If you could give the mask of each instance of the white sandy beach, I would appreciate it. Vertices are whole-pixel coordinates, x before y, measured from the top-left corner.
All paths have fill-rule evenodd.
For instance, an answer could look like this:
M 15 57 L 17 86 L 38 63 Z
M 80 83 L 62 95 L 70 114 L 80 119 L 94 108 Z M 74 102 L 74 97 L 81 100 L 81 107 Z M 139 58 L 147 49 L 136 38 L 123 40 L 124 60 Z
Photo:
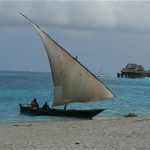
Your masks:
M 64 150 L 70 149 L 79 150 L 83 150 L 81 149 L 90 150 L 146 150 L 150 150 L 150 117 L 134 117 L 130 118 L 112 119 L 103 120 L 85 120 L 81 121 L 77 120 L 73 121 L 41 122 L 18 123 L 10 124 L 4 124 L 0 125 L 0 150 L 11 149 L 41 149 Z

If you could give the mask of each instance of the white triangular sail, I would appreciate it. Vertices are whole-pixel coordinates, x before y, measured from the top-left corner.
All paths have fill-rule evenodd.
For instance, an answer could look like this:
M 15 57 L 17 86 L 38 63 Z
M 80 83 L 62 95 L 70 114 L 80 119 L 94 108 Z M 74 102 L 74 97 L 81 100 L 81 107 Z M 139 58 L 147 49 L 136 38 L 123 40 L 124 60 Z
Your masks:
M 53 106 L 61 105 L 66 104 L 72 102 L 81 102 L 98 101 L 112 98 L 113 96 L 112 92 L 98 79 L 87 69 L 74 58 L 65 50 L 51 38 L 48 34 L 43 31 L 32 21 L 28 18 L 22 14 L 24 17 L 28 19 L 39 34 L 44 44 L 49 60 L 51 68 L 53 80 L 54 88 L 54 97 Z

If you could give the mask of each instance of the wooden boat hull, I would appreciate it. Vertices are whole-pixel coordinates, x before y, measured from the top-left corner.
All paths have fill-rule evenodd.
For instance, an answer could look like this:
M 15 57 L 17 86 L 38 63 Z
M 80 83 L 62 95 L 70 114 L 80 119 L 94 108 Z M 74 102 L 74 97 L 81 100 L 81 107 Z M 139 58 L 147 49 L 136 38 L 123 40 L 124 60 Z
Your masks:
M 106 109 L 98 109 L 82 110 L 78 110 L 70 109 L 66 110 L 62 109 L 55 109 L 43 110 L 42 108 L 36 109 L 31 109 L 30 105 L 20 104 L 19 103 L 20 108 L 20 112 L 23 113 L 25 113 L 29 115 L 35 115 L 42 116 L 40 115 L 51 116 L 66 117 L 72 117 L 83 118 L 87 118 L 91 119 L 92 118 L 98 114 L 104 111 Z

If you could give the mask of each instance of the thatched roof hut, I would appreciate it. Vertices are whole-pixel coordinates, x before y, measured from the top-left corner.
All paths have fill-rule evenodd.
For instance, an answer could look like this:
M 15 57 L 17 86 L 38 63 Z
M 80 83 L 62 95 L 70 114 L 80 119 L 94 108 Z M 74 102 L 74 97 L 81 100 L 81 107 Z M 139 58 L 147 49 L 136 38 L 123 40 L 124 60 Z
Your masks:
M 122 77 L 133 78 L 137 78 L 146 77 L 147 76 L 147 72 L 142 65 L 134 64 L 128 63 L 130 64 L 127 64 L 125 68 L 122 69 L 120 75 L 118 72 L 118 75 Z
M 140 73 L 144 73 L 145 71 L 144 67 L 142 65 L 132 64 L 126 64 L 128 65 L 124 68 L 123 68 L 121 72 L 124 73 L 128 73 L 126 72 L 131 73 L 137 73 L 135 72 Z

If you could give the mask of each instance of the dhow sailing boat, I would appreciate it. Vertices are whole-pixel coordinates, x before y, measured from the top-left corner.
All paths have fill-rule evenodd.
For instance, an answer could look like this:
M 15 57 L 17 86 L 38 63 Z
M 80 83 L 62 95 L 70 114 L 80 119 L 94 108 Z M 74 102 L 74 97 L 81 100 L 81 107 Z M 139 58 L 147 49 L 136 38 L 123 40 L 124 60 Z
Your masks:
M 53 81 L 54 89 L 54 93 L 53 108 L 54 106 L 65 105 L 74 102 L 78 102 L 82 103 L 89 102 L 99 101 L 113 98 L 114 96 L 112 92 L 94 75 L 75 58 L 64 49 L 57 43 L 46 33 L 37 26 L 31 19 L 27 18 L 24 14 L 20 13 L 23 16 L 29 21 L 38 33 L 45 47 L 48 57 L 51 69 Z M 51 108 L 47 110 L 44 110 L 41 108 L 34 110 L 28 105 L 20 104 L 20 112 L 21 112 L 33 115 L 48 115 L 53 116 L 70 117 L 91 118 L 95 116 L 99 113 L 105 110 L 106 109 L 90 109 L 86 110 L 64 109 L 57 109 Z

